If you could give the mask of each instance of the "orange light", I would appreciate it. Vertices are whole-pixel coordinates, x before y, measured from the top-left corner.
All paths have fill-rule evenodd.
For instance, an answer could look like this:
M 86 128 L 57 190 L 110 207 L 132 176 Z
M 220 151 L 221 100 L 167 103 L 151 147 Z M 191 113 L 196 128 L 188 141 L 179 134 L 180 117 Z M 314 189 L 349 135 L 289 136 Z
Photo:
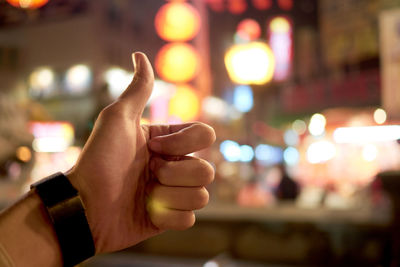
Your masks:
M 169 105 L 169 115 L 174 116 L 179 118 L 183 121 L 189 121 L 194 120 L 198 117 L 200 106 L 200 102 L 198 94 L 195 92 L 194 88 L 188 85 L 179 85 L 175 93 L 170 100 Z
M 188 3 L 178 2 L 172 2 L 166 4 L 160 8 L 156 15 L 155 20 L 155 27 L 158 34 L 161 38 L 167 41 L 186 41 L 192 39 L 198 32 L 200 28 L 201 21 L 200 16 L 196 9 Z
M 21 146 L 16 150 L 16 154 L 17 158 L 23 162 L 29 162 L 32 158 L 32 153 L 30 149 L 26 146 Z
M 293 8 L 293 0 L 278 0 L 278 4 L 281 9 L 285 10 L 289 10 Z
M 156 70 L 160 77 L 166 81 L 177 83 L 184 83 L 189 81 L 194 78 L 198 71 L 200 63 L 198 54 L 196 50 L 190 45 L 185 43 L 171 43 L 163 46 L 157 55 L 155 61 L 155 66 Z
M 45 5 L 48 1 L 49 0 L 6 0 L 8 3 L 15 7 L 20 8 L 34 9 L 39 8 Z
M 254 7 L 260 10 L 266 10 L 270 8 L 271 8 L 272 4 L 272 0 L 253 0 L 252 2 Z
M 237 28 L 237 31 L 240 37 L 247 40 L 255 40 L 259 38 L 261 34 L 261 30 L 260 26 L 257 21 L 256 21 L 252 19 L 243 19 L 239 24 Z
M 228 8 L 231 13 L 236 14 L 240 14 L 246 11 L 247 7 L 247 5 L 246 1 L 242 0 L 229 0 L 229 3 Z
M 273 76 L 275 65 L 275 61 L 273 53 L 267 44 L 259 42 L 253 42 L 251 43 L 234 45 L 233 47 L 229 49 L 225 56 L 225 64 L 229 75 L 232 81 L 239 84 L 264 84 L 270 81 Z

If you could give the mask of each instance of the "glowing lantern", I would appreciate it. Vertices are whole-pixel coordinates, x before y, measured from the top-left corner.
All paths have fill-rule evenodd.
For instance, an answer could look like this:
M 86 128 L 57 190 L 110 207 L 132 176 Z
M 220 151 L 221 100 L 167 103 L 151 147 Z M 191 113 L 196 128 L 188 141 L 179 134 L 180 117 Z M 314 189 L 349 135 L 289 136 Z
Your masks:
M 276 63 L 276 67 L 274 75 L 274 79 L 280 81 L 285 79 L 289 76 L 291 68 L 292 62 L 292 48 L 293 44 L 292 39 L 292 26 L 290 22 L 287 18 L 283 17 L 275 17 L 270 21 L 269 26 L 269 43 L 275 57 Z
M 278 4 L 281 9 L 285 10 L 289 10 L 293 8 L 293 0 L 278 0 Z
M 48 1 L 49 0 L 6 0 L 8 3 L 15 7 L 20 8 L 34 9 L 39 8 L 45 5 Z
M 225 64 L 229 75 L 233 82 L 240 84 L 264 84 L 270 81 L 272 78 L 274 71 L 275 62 L 273 53 L 267 44 L 259 42 L 253 42 L 251 43 L 234 45 L 233 47 L 229 49 L 225 56 Z
M 158 34 L 162 39 L 169 41 L 186 41 L 192 39 L 198 32 L 200 28 L 200 16 L 195 8 L 194 8 L 189 4 L 181 2 L 171 2 L 173 3 L 168 3 L 161 7 L 156 15 L 155 20 L 155 27 Z
M 253 0 L 252 2 L 254 7 L 257 9 L 261 10 L 265 10 L 269 9 L 272 5 L 272 0 Z
M 236 14 L 240 14 L 246 11 L 247 8 L 247 4 L 245 0 L 231 0 L 227 1 L 229 2 L 228 8 L 231 13 Z
M 188 121 L 196 119 L 199 113 L 200 106 L 200 102 L 199 98 L 197 94 L 192 87 L 186 85 L 182 85 L 177 87 L 177 89 L 175 93 L 170 100 L 169 107 L 169 115 L 174 116 L 179 118 L 183 121 Z
M 218 12 L 223 12 L 225 8 L 224 5 L 224 0 L 206 0 L 209 6 L 213 11 Z
M 184 43 L 171 43 L 165 45 L 159 52 L 156 57 L 155 62 L 155 67 L 157 71 L 161 78 L 167 81 L 177 83 L 183 83 L 188 81 L 194 78 L 199 68 L 199 57 L 197 52 L 191 45 Z
M 259 38 L 261 34 L 261 30 L 260 26 L 257 21 L 256 21 L 252 19 L 246 19 L 242 21 L 238 24 L 237 31 L 240 37 L 244 39 L 253 41 Z

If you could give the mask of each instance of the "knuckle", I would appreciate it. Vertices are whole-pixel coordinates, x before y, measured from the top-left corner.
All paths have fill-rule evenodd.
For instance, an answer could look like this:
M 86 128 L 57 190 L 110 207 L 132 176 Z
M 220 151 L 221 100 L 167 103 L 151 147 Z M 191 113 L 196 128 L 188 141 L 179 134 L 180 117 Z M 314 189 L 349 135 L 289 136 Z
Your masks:
M 200 174 L 200 179 L 201 185 L 207 185 L 211 183 L 213 181 L 215 173 L 214 169 L 211 164 L 206 161 L 207 160 L 200 159 L 199 162 L 198 167 L 196 171 Z
M 195 216 L 193 211 L 188 211 L 183 214 L 179 224 L 178 223 L 175 227 L 175 230 L 185 230 L 193 226 L 195 222 Z
M 196 195 L 195 204 L 195 209 L 200 209 L 204 207 L 208 204 L 209 198 L 209 194 L 207 190 L 203 187 L 202 187 L 197 191 L 195 197 Z

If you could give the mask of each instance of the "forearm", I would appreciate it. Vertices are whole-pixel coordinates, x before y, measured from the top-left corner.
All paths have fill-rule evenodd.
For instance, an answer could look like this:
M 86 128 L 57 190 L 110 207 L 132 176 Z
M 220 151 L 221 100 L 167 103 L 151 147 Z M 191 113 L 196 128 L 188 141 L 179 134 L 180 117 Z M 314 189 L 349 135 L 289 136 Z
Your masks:
M 34 191 L 31 191 L 14 205 L 0 214 L 0 242 L 3 246 L 16 266 L 62 266 L 62 258 L 60 249 L 56 235 L 52 225 L 40 198 Z

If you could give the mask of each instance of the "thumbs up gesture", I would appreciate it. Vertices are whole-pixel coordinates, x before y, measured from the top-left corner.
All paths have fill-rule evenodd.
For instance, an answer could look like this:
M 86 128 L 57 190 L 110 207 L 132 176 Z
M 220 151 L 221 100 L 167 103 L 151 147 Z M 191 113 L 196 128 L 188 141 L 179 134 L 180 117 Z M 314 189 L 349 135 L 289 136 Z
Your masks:
M 182 230 L 192 226 L 195 220 L 193 210 L 204 207 L 208 201 L 208 191 L 203 187 L 212 181 L 214 174 L 212 166 L 204 160 L 186 155 L 209 146 L 215 141 L 215 134 L 212 128 L 202 123 L 188 123 L 176 125 L 140 125 L 141 116 L 153 87 L 154 76 L 151 65 L 146 56 L 141 53 L 134 53 L 133 57 L 135 72 L 132 82 L 119 98 L 100 113 L 93 131 L 76 164 L 67 175 L 74 187 L 78 189 L 86 209 L 89 224 L 95 243 L 97 253 L 119 250 L 135 244 L 168 229 Z

